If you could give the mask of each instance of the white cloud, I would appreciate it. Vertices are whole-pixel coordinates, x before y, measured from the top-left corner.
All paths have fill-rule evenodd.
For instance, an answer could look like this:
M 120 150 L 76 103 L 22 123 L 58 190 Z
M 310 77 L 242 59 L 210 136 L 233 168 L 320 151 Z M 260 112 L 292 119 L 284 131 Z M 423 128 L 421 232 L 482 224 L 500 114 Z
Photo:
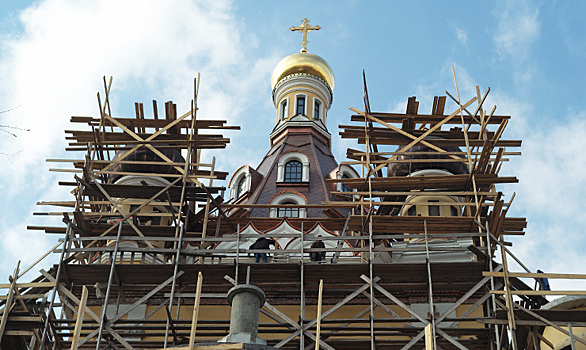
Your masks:
M 51 248 L 56 243 L 56 237 L 50 238 L 42 231 L 27 231 L 22 229 L 25 223 L 19 222 L 8 226 L 2 225 L 2 234 L 0 244 L 3 248 L 0 261 L 3 267 L 2 271 L 11 274 L 15 267 L 18 261 L 20 261 L 20 274 Z M 30 280 L 29 276 L 36 277 L 40 268 L 46 268 L 58 261 L 58 257 L 52 253 L 29 271 L 26 275 L 26 280 Z M 0 277 L 4 280 L 8 277 L 3 274 Z
M 513 80 L 520 94 L 527 94 L 528 88 L 538 72 L 535 59 L 531 57 L 534 44 L 539 38 L 541 26 L 539 19 L 539 6 L 528 0 L 517 1 L 511 0 L 506 0 L 499 3 L 494 10 L 497 21 L 496 28 L 494 28 L 493 40 L 500 59 L 511 64 Z
M 532 117 L 536 113 L 531 106 L 512 97 L 496 93 L 491 97 L 502 113 L 513 116 L 505 134 L 505 139 L 523 139 L 522 157 L 511 157 L 511 161 L 501 171 L 501 175 L 516 175 L 520 183 L 505 187 L 509 198 L 513 191 L 518 193 L 508 216 L 526 217 L 528 222 L 525 236 L 511 239 L 514 243 L 513 251 L 527 267 L 534 271 L 538 269 L 553 273 L 584 273 L 583 253 L 586 248 L 586 239 L 582 233 L 586 223 L 586 215 L 581 204 L 586 196 L 586 160 L 580 153 L 586 146 L 586 111 L 572 112 L 557 120 L 540 120 L 538 124 Z M 586 287 L 586 281 L 554 279 L 550 281 L 553 290 L 576 290 Z M 523 271 L 518 266 L 515 271 Z
M 133 115 L 133 101 L 144 102 L 146 114 L 151 112 L 151 99 L 158 100 L 160 115 L 165 101 L 172 100 L 177 103 L 179 113 L 188 112 L 193 92 L 193 78 L 201 71 L 200 96 L 198 118 L 228 119 L 228 124 L 237 125 L 243 121 L 243 114 L 260 93 L 265 93 L 276 56 L 263 58 L 253 51 L 258 43 L 249 33 L 243 41 L 244 24 L 234 16 L 232 1 L 137 0 L 120 2 L 115 0 L 44 0 L 36 3 L 19 14 L 22 32 L 0 38 L 0 111 L 16 106 L 20 107 L 1 115 L 1 124 L 29 128 L 31 132 L 18 132 L 18 138 L 0 133 L 0 154 L 9 155 L 10 165 L 0 167 L 1 210 L 19 226 L 3 227 L 4 247 L 14 247 L 14 243 L 27 244 L 35 239 L 25 230 L 24 220 L 29 222 L 32 202 L 39 200 L 70 200 L 72 196 L 62 193 L 65 197 L 52 196 L 58 177 L 46 170 L 50 167 L 67 168 L 66 164 L 44 163 L 45 158 L 83 158 L 83 153 L 65 155 L 63 150 L 66 146 L 63 130 L 84 128 L 81 124 L 69 125 L 70 115 L 99 116 L 96 92 L 100 91 L 103 99 L 102 75 L 113 75 L 111 98 L 112 113 L 116 115 Z M 71 182 L 71 174 L 57 176 Z M 12 253 L 2 252 L 3 257 L 13 257 Z M 44 247 L 48 244 L 39 239 L 38 244 Z M 43 207 L 35 210 L 60 210 Z M 38 249 L 30 249 L 31 254 L 38 254 Z M 261 108 L 270 108 L 270 102 Z M 44 235 L 35 231 L 35 237 Z M 224 171 L 233 169 L 219 168 Z
M 456 28 L 456 34 L 458 39 L 463 46 L 466 46 L 468 42 L 468 36 L 466 32 L 462 29 L 460 28 Z
M 467 46 L 468 42 L 468 35 L 466 31 L 458 26 L 458 24 L 450 21 L 449 24 L 450 27 L 454 32 L 459 42 L 462 46 Z
M 584 273 L 583 262 L 583 252 L 586 247 L 586 238 L 581 234 L 586 226 L 586 215 L 581 204 L 586 196 L 586 159 L 580 153 L 586 146 L 586 111 L 569 111 L 566 115 L 555 120 L 536 121 L 534 107 L 512 95 L 492 90 L 482 108 L 488 112 L 496 105 L 496 115 L 512 115 L 503 138 L 523 140 L 522 157 L 511 156 L 501 171 L 501 176 L 518 176 L 520 184 L 497 186 L 497 190 L 504 193 L 506 202 L 510 200 L 513 192 L 518 193 L 509 213 L 510 217 L 527 217 L 528 226 L 525 237 L 506 237 L 515 243 L 511 250 L 531 270 L 541 269 L 547 272 L 570 273 Z M 416 88 L 418 99 L 422 102 L 419 109 L 423 114 L 429 108 L 423 104 L 439 92 L 442 83 L 452 95 L 456 96 L 451 67 L 455 67 L 461 99 L 465 101 L 476 95 L 476 82 L 466 68 L 453 63 L 445 64 L 440 80 L 428 85 L 421 85 Z M 575 290 L 586 287 L 586 281 L 564 280 L 555 279 L 550 281 L 552 288 L 559 290 Z M 451 101 L 446 107 L 446 114 L 456 109 Z M 524 271 L 520 266 L 511 263 L 513 271 Z M 481 95 L 486 91 L 486 87 L 481 87 Z M 520 151 L 509 147 L 506 151 Z M 404 111 L 404 105 L 399 108 Z M 451 86 L 445 85 L 451 82 Z
M 188 111 L 192 92 L 191 82 L 198 72 L 202 72 L 201 93 L 206 96 L 206 103 L 202 102 L 200 115 L 235 119 L 238 115 L 240 102 L 247 99 L 242 95 L 254 94 L 261 79 L 266 79 L 270 71 L 267 59 L 259 63 L 243 59 L 251 47 L 239 37 L 243 26 L 231 14 L 229 1 L 192 2 L 180 1 L 134 1 L 122 2 L 110 0 L 93 1 L 47 0 L 23 12 L 20 17 L 24 27 L 21 35 L 1 42 L 3 54 L 0 63 L 0 75 L 4 83 L 0 92 L 3 100 L 8 106 L 21 105 L 17 110 L 6 114 L 6 121 L 16 126 L 30 127 L 32 131 L 14 140 L 1 140 L 3 153 L 24 152 L 10 171 L 0 170 L 12 182 L 16 181 L 33 166 L 38 165 L 48 153 L 55 154 L 57 145 L 64 147 L 62 130 L 68 128 L 69 115 L 97 114 L 96 92 L 102 89 L 101 76 L 105 74 L 114 76 L 112 107 L 115 111 L 132 110 L 132 106 L 117 106 L 116 92 L 131 93 L 135 90 L 157 91 L 157 99 L 173 96 L 180 110 Z
M 503 6 L 497 6 L 495 10 L 495 15 L 497 18 L 497 26 L 493 38 L 497 47 L 499 54 L 509 56 L 519 60 L 523 60 L 527 59 L 530 52 L 531 45 L 538 39 L 540 31 L 540 24 L 538 20 L 539 14 L 539 8 L 530 1 L 526 0 L 520 1 L 508 0 L 500 3 Z

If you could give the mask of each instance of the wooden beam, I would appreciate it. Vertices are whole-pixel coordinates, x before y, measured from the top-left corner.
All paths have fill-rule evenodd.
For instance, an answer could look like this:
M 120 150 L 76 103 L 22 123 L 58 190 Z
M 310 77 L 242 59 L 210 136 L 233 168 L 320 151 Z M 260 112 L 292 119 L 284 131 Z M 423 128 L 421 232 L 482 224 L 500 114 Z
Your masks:
M 331 307 L 321 315 L 322 319 L 326 317 L 357 296 L 369 288 L 370 288 L 370 284 L 365 284 L 348 295 L 342 300 L 336 304 Z M 287 337 L 274 346 L 278 348 L 286 344 L 300 334 L 301 329 L 297 331 Z M 304 331 L 310 328 L 317 323 L 317 320 L 313 320 L 304 325 L 303 330 Z M 377 281 L 381 279 L 379 277 L 375 277 L 373 280 Z M 308 335 L 312 333 L 307 333 Z M 324 345 L 322 342 L 322 347 Z
M 2 316 L 0 320 L 0 342 L 1 342 L 3 334 L 7 324 L 8 316 L 13 306 L 13 300 L 14 294 L 16 290 L 15 287 L 16 283 L 19 273 L 20 260 L 19 260 L 15 269 L 13 273 L 13 279 L 7 296 L 5 300 L 7 300 L 4 307 Z
M 10 292 L 9 295 L 5 296 L 0 296 L 0 300 L 18 300 L 33 299 L 37 299 L 45 297 L 45 293 L 39 294 L 34 294 L 14 295 L 10 295 Z
M 203 278 L 201 271 L 199 271 L 198 274 L 194 304 L 193 309 L 192 322 L 190 331 L 189 344 L 187 350 L 193 350 L 194 348 L 198 317 L 200 309 L 199 304 L 200 306 L 201 292 L 202 288 Z
M 121 343 L 126 349 L 131 350 L 136 350 L 126 341 L 107 323 L 104 327 L 108 333 L 109 333 Z M 59 285 L 59 292 L 64 294 L 76 304 L 80 306 L 81 300 L 79 299 L 62 285 Z M 85 313 L 93 319 L 99 324 L 100 322 L 100 316 L 99 316 L 89 308 L 86 308 Z M 99 330 L 98 329 L 89 336 L 83 339 L 78 343 L 78 347 L 82 345 L 97 334 Z M 51 281 L 55 281 L 55 278 L 42 269 L 41 274 Z M 78 310 L 73 309 L 74 313 Z
M 531 290 L 511 290 L 508 294 L 515 295 L 526 295 L 530 296 L 541 295 L 568 295 L 581 296 L 586 295 L 586 291 L 561 291 Z M 496 290 L 494 291 L 490 291 L 491 294 L 500 295 L 505 295 L 507 291 L 501 290 Z
M 428 323 L 430 322 L 423 318 L 418 314 L 411 310 L 411 308 L 409 307 L 396 297 L 376 283 L 377 282 L 373 281 L 374 287 L 380 292 L 395 303 L 421 322 L 425 325 L 430 324 Z M 365 281 L 370 283 L 370 279 L 365 275 L 362 275 L 361 278 Z
M 509 277 L 526 278 L 540 278 L 563 279 L 586 279 L 586 274 L 576 274 L 554 273 L 538 273 L 508 272 Z M 482 271 L 483 276 L 494 277 L 504 277 L 504 272 L 498 272 Z
M 319 350 L 320 342 L 320 331 L 321 321 L 322 305 L 323 283 L 323 279 L 320 279 L 318 294 L 317 316 L 316 335 L 315 350 Z
M 77 350 L 78 348 L 79 337 L 82 329 L 86 306 L 88 295 L 88 289 L 84 284 L 82 291 L 82 295 L 78 310 L 74 331 L 73 336 L 71 340 L 71 350 Z

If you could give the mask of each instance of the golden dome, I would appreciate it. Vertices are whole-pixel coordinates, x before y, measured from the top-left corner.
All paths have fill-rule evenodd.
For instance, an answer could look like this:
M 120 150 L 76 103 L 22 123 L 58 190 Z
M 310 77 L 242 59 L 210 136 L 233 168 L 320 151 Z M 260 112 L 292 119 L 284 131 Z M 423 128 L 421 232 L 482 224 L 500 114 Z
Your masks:
M 271 80 L 272 89 L 274 89 L 277 83 L 283 78 L 291 74 L 298 73 L 308 73 L 322 78 L 329 86 L 332 91 L 334 88 L 334 74 L 329 64 L 324 59 L 317 55 L 306 52 L 301 52 L 292 54 L 284 58 L 278 63 L 274 69 Z

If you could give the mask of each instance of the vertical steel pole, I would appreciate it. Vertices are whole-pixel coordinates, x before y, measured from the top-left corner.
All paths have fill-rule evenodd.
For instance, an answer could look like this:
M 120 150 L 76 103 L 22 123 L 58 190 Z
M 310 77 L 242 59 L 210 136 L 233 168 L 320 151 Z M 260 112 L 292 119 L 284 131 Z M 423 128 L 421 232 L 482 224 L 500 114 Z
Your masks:
M 179 221 L 179 235 L 177 244 L 176 255 L 174 263 L 174 271 L 171 291 L 169 299 L 168 311 L 169 309 L 168 315 L 172 315 L 172 308 L 175 288 L 179 261 L 182 243 L 182 239 L 184 231 L 184 226 L 183 222 Z M 167 317 L 166 329 L 164 343 L 164 348 L 168 347 L 167 346 L 168 340 L 168 334 L 170 326 L 170 321 Z
M 436 346 L 436 333 L 435 316 L 433 300 L 433 292 L 431 272 L 428 240 L 427 223 L 425 219 L 424 222 L 425 243 L 426 249 L 426 261 L 428 277 L 429 289 L 430 315 L 432 328 L 433 350 L 437 349 Z
M 369 220 L 369 265 L 370 299 L 370 324 L 371 346 L 371 350 L 375 350 L 374 324 L 374 304 L 373 300 L 374 296 L 373 275 L 373 262 L 374 258 L 373 247 L 374 243 L 373 236 L 373 226 L 372 228 L 373 221 L 373 217 L 374 216 L 370 215 Z M 371 189 L 368 190 L 371 191 Z
M 572 324 L 570 322 L 568 325 L 568 330 L 570 334 L 570 340 L 571 350 L 575 350 L 575 346 L 573 334 L 572 328 Z
M 101 343 L 105 320 L 107 313 L 107 309 L 112 282 L 117 255 L 119 247 L 120 238 L 123 224 L 122 220 L 118 223 L 119 227 L 115 245 L 113 257 L 111 259 L 111 264 L 107 288 L 101 314 L 99 331 L 96 346 L 96 350 L 99 350 Z M 129 217 L 128 220 L 132 220 Z
M 47 332 L 48 330 L 51 311 L 53 308 L 55 299 L 57 292 L 61 272 L 64 258 L 68 242 L 72 233 L 71 222 L 68 222 L 67 228 L 64 240 L 64 244 L 62 246 L 62 250 L 56 274 L 55 279 L 55 286 L 53 287 L 50 305 L 46 316 L 44 328 L 39 348 L 41 350 L 45 349 L 44 348 L 47 337 Z
M 299 322 L 300 326 L 300 350 L 304 350 L 305 347 L 304 342 L 304 334 L 303 327 L 305 315 L 305 303 L 304 280 L 304 227 L 302 221 L 301 225 L 301 229 L 300 240 L 301 244 L 300 269 L 300 318 Z
M 491 237 L 490 236 L 490 232 L 488 228 L 488 223 L 486 223 L 487 248 L 487 251 L 489 270 L 492 274 L 493 270 L 492 263 L 492 253 L 490 241 Z M 495 324 L 494 326 L 495 330 L 496 341 L 497 349 L 500 345 L 500 338 L 499 327 Z M 496 309 L 495 296 L 494 294 L 491 295 L 492 308 L 492 312 L 496 314 Z M 494 277 L 490 277 L 491 285 L 491 290 L 495 289 Z
M 237 239 L 236 256 L 236 260 L 235 277 L 236 285 L 238 285 L 239 279 L 239 265 L 240 245 L 240 225 L 238 222 L 237 227 Z

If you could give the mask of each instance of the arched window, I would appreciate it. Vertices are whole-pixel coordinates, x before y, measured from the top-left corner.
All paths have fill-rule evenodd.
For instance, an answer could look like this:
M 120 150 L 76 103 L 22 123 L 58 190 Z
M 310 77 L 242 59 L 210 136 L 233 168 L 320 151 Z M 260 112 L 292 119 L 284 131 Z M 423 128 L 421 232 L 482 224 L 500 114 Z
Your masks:
M 315 99 L 314 102 L 314 119 L 318 120 L 320 119 L 321 109 L 321 103 L 319 100 Z
M 296 101 L 296 114 L 301 114 L 305 115 L 305 106 L 306 100 L 305 96 L 297 96 Z
M 287 151 L 278 158 L 277 171 L 277 183 L 305 183 L 309 182 L 309 159 L 307 155 L 298 151 Z
M 412 205 L 412 207 L 411 205 L 407 211 L 407 215 L 410 216 L 417 216 L 416 206 L 414 205 Z
M 248 165 L 243 165 L 237 169 L 230 179 L 228 184 L 230 191 L 230 200 L 236 200 L 242 196 L 247 192 L 251 191 L 252 179 L 250 169 Z
M 431 216 L 440 216 L 440 209 L 439 205 L 429 205 L 428 208 L 428 215 Z M 428 200 L 428 203 L 438 203 L 441 201 L 437 200 Z
M 342 183 L 341 188 L 342 192 L 350 192 L 350 191 L 349 187 L 345 184 Z M 346 174 L 344 173 L 341 178 L 344 179 L 351 178 Z
M 351 167 L 347 165 L 342 165 L 337 169 L 336 176 L 337 179 L 351 179 L 358 178 L 358 175 L 355 170 Z M 340 181 L 336 183 L 336 191 L 341 192 L 347 192 L 345 195 L 346 197 L 350 194 L 349 192 L 356 192 L 358 189 L 352 189 L 345 183 Z
M 288 116 L 288 110 L 287 99 L 286 99 L 281 102 L 281 115 L 280 119 L 283 120 L 287 118 Z
M 302 182 L 302 179 L 303 167 L 302 163 L 296 160 L 291 160 L 285 164 L 284 173 L 284 182 L 290 182 L 294 183 L 298 182 Z
M 246 176 L 242 176 L 238 183 L 237 188 L 237 193 L 236 198 L 238 198 L 240 197 L 247 191 Z
M 295 218 L 299 217 L 299 208 L 288 207 L 286 208 L 278 208 L 277 213 L 277 217 L 295 217 Z M 289 205 L 294 205 L 298 203 L 296 203 L 291 201 L 287 201 L 283 203 L 280 204 Z
M 307 204 L 306 200 L 307 199 L 300 194 L 293 191 L 283 191 L 273 197 L 270 202 L 271 204 L 282 205 L 298 205 L 302 206 Z M 303 207 L 289 207 L 281 208 L 272 207 L 270 210 L 269 216 L 273 218 L 278 217 L 304 218 L 307 217 L 307 208 Z

